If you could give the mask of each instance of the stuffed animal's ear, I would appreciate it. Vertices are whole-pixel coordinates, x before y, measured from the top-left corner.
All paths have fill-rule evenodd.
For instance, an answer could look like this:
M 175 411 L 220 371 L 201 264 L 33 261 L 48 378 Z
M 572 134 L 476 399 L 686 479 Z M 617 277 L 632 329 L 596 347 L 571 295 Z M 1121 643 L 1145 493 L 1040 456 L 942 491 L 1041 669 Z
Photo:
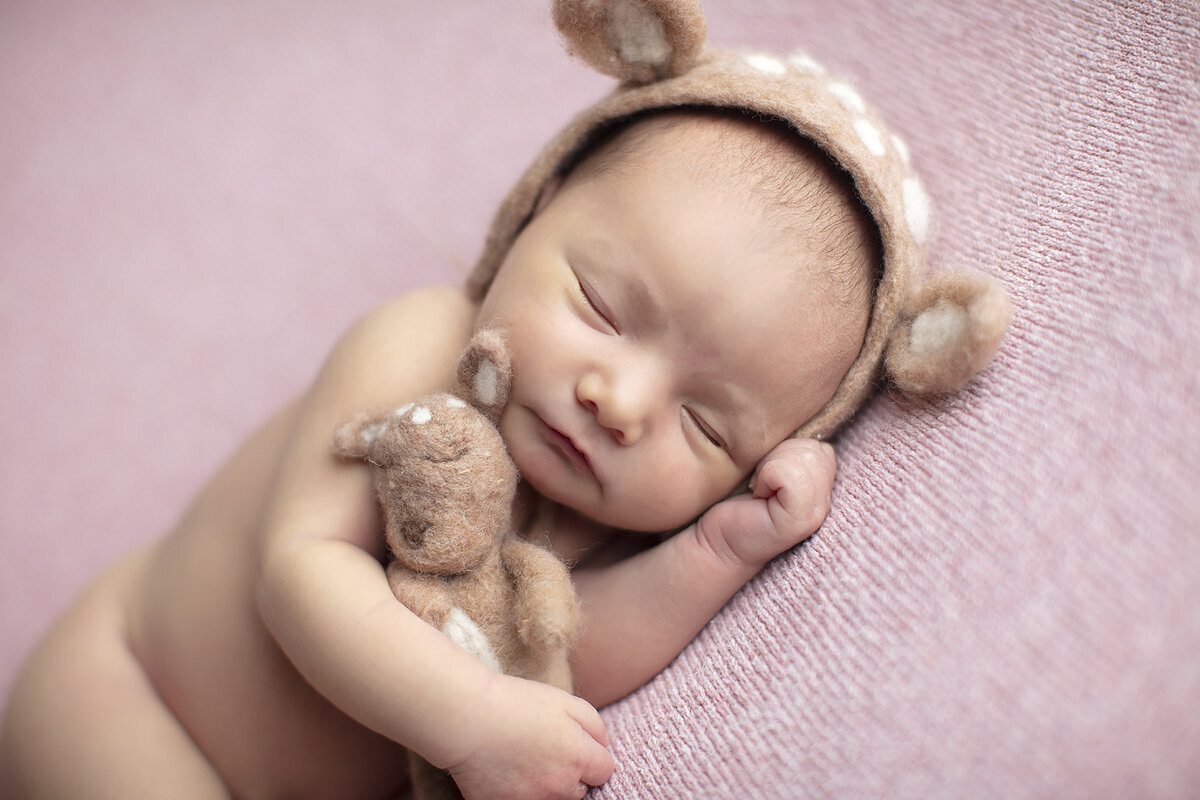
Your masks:
M 493 422 L 497 422 L 508 400 L 512 378 L 511 358 L 505 337 L 497 329 L 484 329 L 475 334 L 459 361 L 457 374 L 459 385 L 455 393 L 485 413 Z
M 930 394 L 954 391 L 991 361 L 1011 319 L 1011 303 L 1007 294 L 999 284 L 985 275 L 969 272 L 950 272 L 935 275 L 907 298 L 902 319 L 889 340 L 886 355 L 886 369 L 892 379 L 901 390 L 913 394 Z
M 703 47 L 706 34 L 705 18 L 699 0 L 553 0 L 553 19 L 566 41 L 568 50 L 601 73 L 626 81 L 645 83 L 681 73 L 689 68 Z
M 366 459 L 371 457 L 375 442 L 386 430 L 389 424 L 387 417 L 380 418 L 369 416 L 364 414 L 340 425 L 334 430 L 333 445 L 336 454 L 345 458 Z

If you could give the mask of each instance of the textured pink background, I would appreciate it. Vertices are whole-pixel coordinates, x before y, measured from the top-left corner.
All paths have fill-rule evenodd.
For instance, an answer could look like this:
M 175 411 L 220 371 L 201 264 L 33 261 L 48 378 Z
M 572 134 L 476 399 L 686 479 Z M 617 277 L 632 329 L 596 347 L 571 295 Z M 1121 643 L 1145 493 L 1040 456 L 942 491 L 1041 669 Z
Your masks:
M 904 136 L 941 212 L 935 265 L 972 265 L 998 276 L 1012 291 L 1018 315 L 995 365 L 966 393 L 932 404 L 875 400 L 843 438 L 834 513 L 812 542 L 779 560 L 735 599 L 661 678 L 606 713 L 620 767 L 601 797 L 1191 797 L 1200 791 L 1200 140 L 1200 13 L 1194 3 L 992 2 L 949 0 L 708 2 L 712 41 L 789 50 L 798 45 L 850 77 Z M 373 1 L 7 0 L 0 8 L 0 692 L 35 639 L 99 566 L 160 533 L 234 444 L 273 408 L 304 386 L 340 329 L 381 298 L 430 281 L 456 282 L 476 254 L 489 213 L 538 145 L 608 83 L 564 58 L 540 0 L 439 4 Z

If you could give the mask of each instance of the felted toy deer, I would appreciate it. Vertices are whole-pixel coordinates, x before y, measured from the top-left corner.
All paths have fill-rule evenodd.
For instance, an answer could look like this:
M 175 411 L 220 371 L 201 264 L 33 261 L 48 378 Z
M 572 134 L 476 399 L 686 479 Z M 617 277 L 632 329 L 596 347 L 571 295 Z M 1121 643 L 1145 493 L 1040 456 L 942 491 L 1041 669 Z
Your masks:
M 490 329 L 477 333 L 459 361 L 457 387 L 453 393 L 439 393 L 382 414 L 364 415 L 339 427 L 333 440 L 337 454 L 371 462 L 385 523 L 385 540 L 393 558 L 386 570 L 393 593 L 404 605 L 496 671 L 543 682 L 571 691 L 572 683 L 567 657 L 579 620 L 578 602 L 566 567 L 552 552 L 513 533 L 509 520 L 518 477 L 496 425 L 508 398 L 512 375 L 509 354 L 502 335 Z M 419 800 L 460 796 L 450 776 L 410 753 L 414 788 Z

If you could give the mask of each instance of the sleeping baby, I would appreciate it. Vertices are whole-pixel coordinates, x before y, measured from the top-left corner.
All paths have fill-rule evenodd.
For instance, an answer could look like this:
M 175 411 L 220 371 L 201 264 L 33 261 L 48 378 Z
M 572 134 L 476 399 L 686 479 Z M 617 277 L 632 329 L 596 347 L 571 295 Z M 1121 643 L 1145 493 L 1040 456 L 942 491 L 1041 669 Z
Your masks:
M 953 391 L 988 362 L 1008 322 L 1008 297 L 988 279 L 968 273 L 924 274 L 931 210 L 903 146 L 856 91 L 809 59 L 705 49 L 703 16 L 695 2 L 559 0 L 554 16 L 573 53 L 622 83 L 552 141 L 505 199 L 468 285 L 420 290 L 383 303 L 342 335 L 308 391 L 265 423 L 210 480 L 171 532 L 110 569 L 67 611 L 27 661 L 12 690 L 0 740 L 0 793 L 5 797 L 389 798 L 407 786 L 407 750 L 451 774 L 465 798 L 579 798 L 614 770 L 600 708 L 636 690 L 669 664 L 726 602 L 770 560 L 814 534 L 828 512 L 836 466 L 829 440 L 886 377 L 898 390 L 916 394 Z M 512 385 L 498 428 L 522 479 L 512 507 L 515 527 L 568 562 L 583 611 L 582 634 L 570 655 L 577 694 L 493 671 L 395 600 L 385 575 L 381 516 L 367 465 L 334 457 L 331 432 L 363 409 L 391 407 L 451 386 L 458 357 L 475 330 L 503 329 L 511 351 Z

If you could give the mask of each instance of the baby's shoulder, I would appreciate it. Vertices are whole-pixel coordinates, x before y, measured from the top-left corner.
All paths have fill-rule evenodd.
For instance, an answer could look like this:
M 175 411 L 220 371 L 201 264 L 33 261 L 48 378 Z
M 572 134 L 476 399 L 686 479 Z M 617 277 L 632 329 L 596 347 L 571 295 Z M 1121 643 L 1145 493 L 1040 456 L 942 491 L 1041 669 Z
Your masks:
M 395 333 L 411 334 L 431 346 L 446 338 L 462 339 L 464 333 L 469 335 L 479 308 L 460 287 L 440 285 L 416 289 L 392 298 L 369 311 L 348 330 L 347 336 L 354 336 L 359 344 L 380 343 L 393 339 Z
M 458 358 L 470 337 L 478 310 L 462 289 L 450 286 L 435 286 L 412 291 L 388 300 L 368 312 L 348 328 L 334 347 L 322 372 L 320 382 L 348 389 L 362 401 L 390 402 L 395 397 L 412 397 L 448 387 L 452 383 Z

